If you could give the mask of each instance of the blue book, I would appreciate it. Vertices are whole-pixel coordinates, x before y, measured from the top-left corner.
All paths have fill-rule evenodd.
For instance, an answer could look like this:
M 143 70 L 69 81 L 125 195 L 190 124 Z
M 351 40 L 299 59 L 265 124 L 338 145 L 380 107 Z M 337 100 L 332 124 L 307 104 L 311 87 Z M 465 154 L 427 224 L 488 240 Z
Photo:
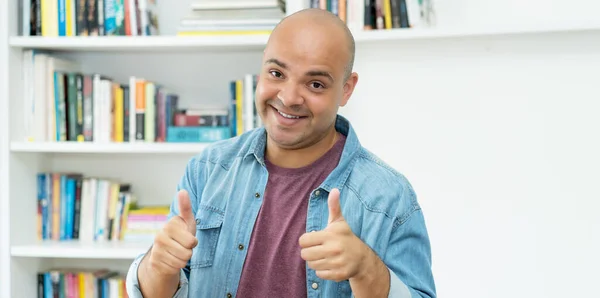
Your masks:
M 67 201 L 66 206 L 67 204 L 66 221 L 66 239 L 73 239 L 73 226 L 75 206 L 76 186 L 76 180 L 71 177 L 67 177 Z
M 104 30 L 105 35 L 116 35 L 117 24 L 116 23 L 117 12 L 116 1 L 114 0 L 104 0 L 104 14 L 105 12 L 104 26 L 105 32 Z
M 48 185 L 46 181 L 47 177 L 45 173 L 37 173 L 38 199 L 38 216 L 40 217 L 41 229 L 41 239 L 46 239 L 47 230 L 47 206 L 48 202 L 46 185 Z
M 207 142 L 212 142 L 227 139 L 231 137 L 231 128 L 228 126 L 210 126 L 190 127 L 168 126 L 167 129 L 167 133 L 166 142 L 200 143 Z
M 66 0 L 58 0 L 58 35 L 61 36 L 66 36 Z
M 68 197 L 67 178 L 65 175 L 61 175 L 60 178 L 60 235 L 59 240 L 67 240 L 66 232 L 67 234 L 67 212 Z

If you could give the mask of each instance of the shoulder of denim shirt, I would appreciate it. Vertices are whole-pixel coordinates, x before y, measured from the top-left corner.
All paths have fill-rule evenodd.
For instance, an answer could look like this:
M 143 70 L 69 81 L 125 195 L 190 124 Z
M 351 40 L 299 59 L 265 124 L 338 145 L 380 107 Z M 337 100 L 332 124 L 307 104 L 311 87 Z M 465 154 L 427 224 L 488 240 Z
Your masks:
M 206 170 L 210 170 L 211 167 L 216 166 L 229 170 L 237 159 L 242 159 L 251 155 L 255 157 L 258 161 L 262 161 L 264 157 L 264 152 L 266 137 L 265 128 L 259 127 L 237 136 L 226 139 L 213 142 L 209 144 L 199 153 L 191 157 L 188 163 L 194 170 L 201 170 L 196 167 L 201 166 Z
M 356 155 L 352 168 L 345 184 L 348 189 L 360 200 L 364 208 L 372 212 L 382 213 L 391 220 L 393 220 L 393 228 L 396 228 L 406 222 L 414 212 L 421 209 L 415 192 L 413 187 L 405 175 L 392 167 L 372 152 L 365 148 L 360 146 Z

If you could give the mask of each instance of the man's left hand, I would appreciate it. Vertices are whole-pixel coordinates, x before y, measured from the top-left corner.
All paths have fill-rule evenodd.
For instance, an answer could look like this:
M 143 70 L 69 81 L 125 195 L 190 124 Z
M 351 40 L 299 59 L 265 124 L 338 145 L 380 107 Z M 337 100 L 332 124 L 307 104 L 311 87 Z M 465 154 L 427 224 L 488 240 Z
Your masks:
M 344 218 L 341 211 L 340 202 L 340 194 L 338 189 L 333 189 L 330 193 L 328 198 L 329 214 L 328 224 L 325 230 L 306 233 L 300 237 L 299 242 L 302 249 L 301 256 L 307 263 L 308 267 L 316 271 L 316 275 L 320 278 L 329 280 L 333 280 L 337 282 L 353 278 L 362 276 L 365 271 L 373 267 L 373 261 L 374 254 L 368 246 L 359 238 L 354 234 Z

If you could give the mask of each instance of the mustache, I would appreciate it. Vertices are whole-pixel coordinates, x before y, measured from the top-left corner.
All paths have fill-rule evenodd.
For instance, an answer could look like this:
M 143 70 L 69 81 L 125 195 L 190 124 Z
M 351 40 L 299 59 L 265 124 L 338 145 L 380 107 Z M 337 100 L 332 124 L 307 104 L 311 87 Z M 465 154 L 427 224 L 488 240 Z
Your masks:
M 281 100 L 277 98 L 278 99 L 271 99 L 267 101 L 267 104 L 270 105 L 276 109 L 281 111 L 283 112 L 287 111 L 300 114 L 306 115 L 310 115 L 310 111 L 305 107 L 302 105 L 298 105 L 286 106 Z

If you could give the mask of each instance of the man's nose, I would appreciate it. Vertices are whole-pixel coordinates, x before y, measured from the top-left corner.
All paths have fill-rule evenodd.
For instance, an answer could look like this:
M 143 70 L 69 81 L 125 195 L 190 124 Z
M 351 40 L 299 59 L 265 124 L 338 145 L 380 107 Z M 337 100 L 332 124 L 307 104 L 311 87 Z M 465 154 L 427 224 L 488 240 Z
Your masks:
M 302 105 L 304 100 L 299 91 L 299 87 L 295 84 L 286 84 L 280 91 L 278 94 L 278 97 L 282 102 L 285 106 L 291 106 Z

